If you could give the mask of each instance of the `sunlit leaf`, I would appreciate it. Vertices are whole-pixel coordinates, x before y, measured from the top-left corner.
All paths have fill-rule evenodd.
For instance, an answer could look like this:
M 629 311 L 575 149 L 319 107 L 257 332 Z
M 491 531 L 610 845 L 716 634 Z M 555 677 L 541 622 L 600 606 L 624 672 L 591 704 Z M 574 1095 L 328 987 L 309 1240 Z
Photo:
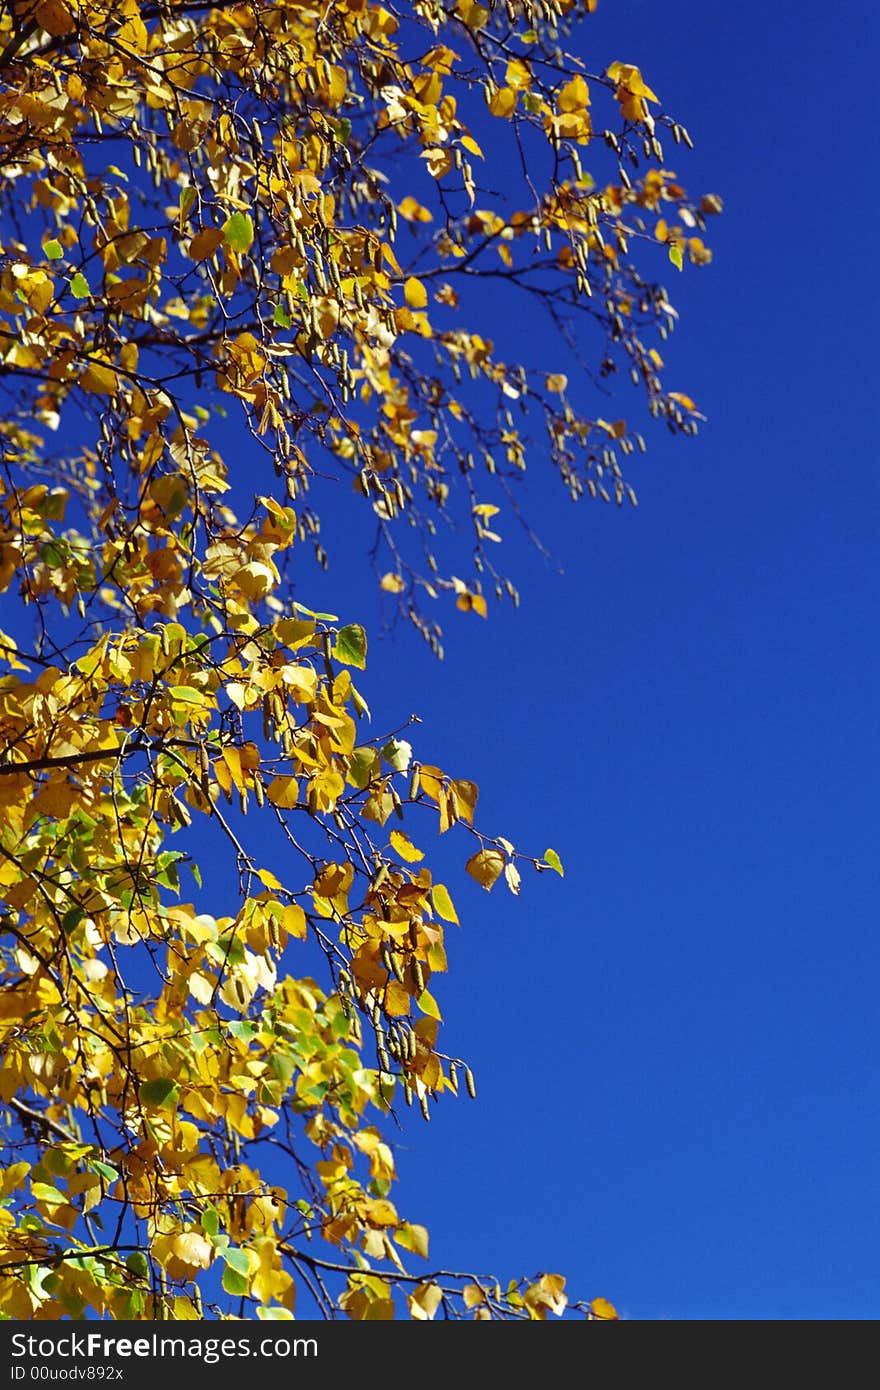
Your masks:
M 418 862 L 425 858 L 424 853 L 415 847 L 403 832 L 393 829 L 390 834 L 390 840 L 393 847 L 400 856 L 408 863 Z
M 365 669 L 366 663 L 367 640 L 364 628 L 357 624 L 351 624 L 341 628 L 337 634 L 334 649 L 334 653 L 338 660 L 358 669 Z
M 254 240 L 254 229 L 252 221 L 248 214 L 241 212 L 236 212 L 229 217 L 223 227 L 223 239 L 230 249 L 238 253 L 245 254 L 250 250 Z
M 139 1089 L 140 1098 L 143 1104 L 162 1109 L 171 1109 L 176 1105 L 178 1097 L 178 1087 L 176 1082 L 169 1078 L 157 1078 L 142 1082 Z
M 426 289 L 420 281 L 414 277 L 410 277 L 405 284 L 405 292 L 406 302 L 413 308 L 420 309 L 425 307 L 428 301 L 428 297 Z
M 483 849 L 469 859 L 465 867 L 468 873 L 485 889 L 490 890 L 504 870 L 505 864 L 505 856 L 499 851 L 491 849 Z

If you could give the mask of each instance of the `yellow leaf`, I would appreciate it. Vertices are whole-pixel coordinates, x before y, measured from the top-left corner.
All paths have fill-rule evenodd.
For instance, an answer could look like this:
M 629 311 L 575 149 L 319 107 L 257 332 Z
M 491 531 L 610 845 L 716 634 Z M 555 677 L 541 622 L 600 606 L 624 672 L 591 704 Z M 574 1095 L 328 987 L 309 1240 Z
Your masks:
M 600 1320 L 618 1320 L 619 1316 L 614 1306 L 609 1301 L 601 1297 L 595 1299 L 591 1302 L 590 1307 L 593 1317 Z
M 304 910 L 298 904 L 290 904 L 284 908 L 281 919 L 282 929 L 290 936 L 304 941 L 307 937 L 307 921 Z
M 232 781 L 237 788 L 241 789 L 244 785 L 244 779 L 242 771 L 240 751 L 236 747 L 230 746 L 222 749 L 222 757 L 229 771 Z
M 618 85 L 634 95 L 658 103 L 660 98 L 645 84 L 638 66 L 620 63 L 615 61 L 607 69 L 607 76 Z
M 255 874 L 266 887 L 273 890 L 280 890 L 283 886 L 276 876 L 266 869 L 258 869 Z
M 380 584 L 380 588 L 385 591 L 396 594 L 402 593 L 405 589 L 406 585 L 401 575 L 392 572 L 388 572 L 381 577 Z
M 489 102 L 489 108 L 492 114 L 500 118 L 509 118 L 517 106 L 517 91 L 509 87 L 503 87 L 494 93 Z
M 560 394 L 565 391 L 568 384 L 568 379 L 566 375 L 557 373 L 548 375 L 545 379 L 545 387 L 549 392 Z
M 417 1002 L 419 1009 L 428 1017 L 442 1022 L 442 1016 L 437 1003 L 432 994 L 426 988 L 418 997 Z
M 572 112 L 581 110 L 589 104 L 590 98 L 589 88 L 583 77 L 577 75 L 560 89 L 557 99 L 557 108 L 563 112 Z
M 397 1244 L 403 1248 L 424 1258 L 428 1258 L 429 1246 L 429 1234 L 427 1228 L 421 1225 L 404 1222 L 398 1227 L 394 1237 Z
M 414 277 L 409 277 L 406 282 L 404 288 L 406 301 L 411 308 L 418 309 L 424 308 L 427 304 L 428 300 L 428 295 L 426 290 L 420 281 Z
M 90 363 L 80 379 L 79 385 L 86 391 L 93 394 L 114 395 L 117 389 L 118 381 L 115 371 L 111 367 L 98 363 Z
M 408 1299 L 411 1317 L 415 1320 L 432 1320 L 442 1302 L 443 1296 L 442 1291 L 438 1285 L 433 1283 L 424 1283 L 419 1285 Z
M 431 890 L 432 898 L 435 911 L 443 920 L 457 925 L 460 922 L 447 889 L 443 884 L 434 884 Z
M 276 776 L 271 781 L 266 789 L 266 794 L 272 804 L 282 809 L 293 809 L 298 803 L 299 792 L 297 780 L 291 776 Z
M 76 25 L 67 6 L 60 0 L 41 0 L 36 7 L 36 16 L 37 22 L 42 29 L 54 37 L 62 37 L 76 31 Z
M 483 618 L 487 618 L 487 606 L 485 598 L 480 594 L 466 590 L 456 599 L 456 607 L 460 610 L 466 612 L 473 611 Z
M 505 856 L 499 851 L 492 849 L 483 849 L 469 859 L 465 867 L 467 872 L 482 886 L 489 891 L 503 872 L 505 865 Z
M 169 1252 L 172 1257 L 166 1265 L 170 1272 L 175 1264 L 184 1266 L 188 1274 L 194 1273 L 197 1269 L 208 1269 L 214 1258 L 214 1248 L 205 1237 L 196 1231 L 191 1231 L 174 1236 L 170 1241 Z
M 471 153 L 482 159 L 484 158 L 483 152 L 477 142 L 471 136 L 466 134 L 461 137 L 461 145 Z
M 409 194 L 397 206 L 398 213 L 407 221 L 424 223 L 432 221 L 432 213 Z
M 505 75 L 508 86 L 515 89 L 528 90 L 531 86 L 531 73 L 528 64 L 519 58 L 512 58 L 508 64 Z
M 192 239 L 189 245 L 189 257 L 197 262 L 201 262 L 211 257 L 219 247 L 223 239 L 222 229 L 216 228 L 206 228 L 199 232 Z
M 411 1003 L 411 997 L 405 986 L 390 978 L 385 989 L 384 1000 L 384 1006 L 387 1013 L 390 1017 L 397 1017 L 409 1015 Z
M 561 1317 L 569 1300 L 564 1292 L 565 1280 L 562 1276 L 548 1274 L 543 1276 L 525 1291 L 523 1299 L 532 1316 L 544 1320 L 548 1312 Z
M 188 985 L 190 994 L 202 1005 L 208 1005 L 211 1001 L 214 991 L 214 983 L 199 972 L 194 972 L 189 978 Z
M 390 834 L 390 840 L 393 847 L 404 860 L 409 863 L 418 862 L 424 858 L 423 852 L 417 849 L 403 832 L 393 829 Z
M 422 765 L 419 769 L 419 784 L 421 789 L 435 801 L 439 802 L 445 778 L 441 769 L 432 765 Z
M 476 784 L 463 778 L 452 781 L 450 788 L 457 816 L 469 825 L 473 825 L 473 817 L 478 795 L 478 788 Z

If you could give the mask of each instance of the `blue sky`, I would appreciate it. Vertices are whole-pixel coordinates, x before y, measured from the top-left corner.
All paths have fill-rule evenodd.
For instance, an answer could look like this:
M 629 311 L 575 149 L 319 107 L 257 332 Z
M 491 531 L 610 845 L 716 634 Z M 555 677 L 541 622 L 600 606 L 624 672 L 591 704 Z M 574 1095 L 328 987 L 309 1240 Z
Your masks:
M 450 942 L 451 972 L 442 989 L 447 1047 L 472 1059 L 480 1099 L 442 1105 L 398 1136 L 399 1207 L 432 1229 L 432 1263 L 512 1274 L 559 1269 L 577 1296 L 605 1294 L 630 1318 L 873 1318 L 880 1314 L 876 986 L 877 597 L 872 577 L 878 515 L 876 387 L 869 319 L 876 309 L 872 86 L 879 22 L 868 4 L 689 5 L 603 2 L 579 40 L 589 68 L 630 60 L 696 139 L 696 151 L 666 158 L 691 190 L 721 193 L 726 215 L 711 222 L 712 268 L 664 274 L 682 319 L 665 352 L 668 384 L 691 394 L 709 420 L 695 441 L 678 441 L 655 428 L 636 476 L 639 510 L 573 506 L 536 459 L 527 514 L 565 571 L 562 576 L 513 539 L 506 559 L 523 593 L 520 610 L 449 618 L 441 667 L 405 632 L 371 646 L 366 693 L 387 717 L 419 711 L 418 753 L 480 784 L 483 823 L 536 853 L 553 844 L 566 864 L 566 878 L 528 878 L 520 900 L 455 880 L 463 928 Z M 331 572 L 309 591 L 375 629 L 377 612 L 338 535 Z M 556 348 L 533 337 L 533 359 Z

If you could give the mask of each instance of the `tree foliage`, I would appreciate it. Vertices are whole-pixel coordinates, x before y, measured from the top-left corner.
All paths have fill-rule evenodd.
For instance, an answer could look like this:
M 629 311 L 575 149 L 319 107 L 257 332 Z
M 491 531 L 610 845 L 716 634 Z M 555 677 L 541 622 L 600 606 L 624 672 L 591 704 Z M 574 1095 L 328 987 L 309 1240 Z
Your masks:
M 554 850 L 537 859 L 479 824 L 476 785 L 432 764 L 369 709 L 358 687 L 368 648 L 355 603 L 341 619 L 306 607 L 310 551 L 326 564 L 319 522 L 325 479 L 346 480 L 360 500 L 363 540 L 385 600 L 439 652 L 444 604 L 486 619 L 489 601 L 517 599 L 495 556 L 529 454 L 547 455 L 571 495 L 635 501 L 625 467 L 643 439 L 628 424 L 583 413 L 584 383 L 625 370 L 674 433 L 696 429 L 695 403 L 662 385 L 659 347 L 675 317 L 657 271 L 710 259 L 701 234 L 719 199 L 690 202 L 660 146 L 690 143 L 633 64 L 588 65 L 590 0 L 257 1 L 213 6 L 200 0 L 17 0 L 0 11 L 0 437 L 0 581 L 9 613 L 0 636 L 0 923 L 3 1152 L 0 1173 L 0 1312 L 7 1317 L 339 1316 L 374 1318 L 615 1316 L 605 1300 L 569 1303 L 561 1275 L 506 1280 L 431 1270 L 426 1229 L 397 1212 L 388 1126 L 403 1105 L 430 1106 L 475 1086 L 467 1065 L 440 1045 L 444 932 L 457 910 L 420 846 L 455 827 L 465 870 L 488 891 L 501 879 L 515 895 L 524 869 L 563 871 Z M 566 367 L 505 360 L 503 317 L 474 326 L 472 300 L 483 286 L 554 321 Z M 238 892 L 222 902 L 197 865 L 225 853 L 237 872 Z

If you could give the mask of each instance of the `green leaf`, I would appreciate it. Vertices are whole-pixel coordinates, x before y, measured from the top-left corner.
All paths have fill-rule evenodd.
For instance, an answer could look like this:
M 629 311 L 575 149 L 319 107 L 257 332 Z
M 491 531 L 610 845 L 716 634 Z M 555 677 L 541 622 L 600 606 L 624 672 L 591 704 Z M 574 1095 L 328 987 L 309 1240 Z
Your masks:
M 250 1272 L 251 1264 L 250 1257 L 246 1251 L 236 1247 L 232 1247 L 224 1252 L 224 1259 L 228 1268 L 235 1270 L 238 1273 L 245 1276 Z
M 269 1067 L 274 1076 L 286 1085 L 290 1081 L 295 1069 L 295 1062 L 291 1057 L 283 1055 L 273 1051 L 268 1060 Z
M 223 232 L 224 241 L 231 250 L 238 253 L 247 253 L 254 242 L 254 230 L 252 221 L 248 213 L 236 212 L 229 217 L 224 225 Z
M 545 852 L 543 858 L 546 865 L 552 869 L 562 877 L 564 877 L 564 869 L 560 859 L 556 851 L 549 847 Z
M 229 1294 L 233 1296 L 240 1296 L 248 1294 L 248 1278 L 231 1267 L 227 1265 L 222 1278 L 222 1287 Z
M 276 325 L 286 329 L 291 327 L 292 321 L 287 311 L 281 304 L 275 306 L 273 317 L 273 321 Z
M 397 1229 L 394 1236 L 395 1242 L 403 1248 L 424 1258 L 428 1258 L 429 1236 L 427 1229 L 421 1225 L 416 1225 L 404 1222 Z
M 351 756 L 347 772 L 348 780 L 357 788 L 363 790 L 368 786 L 374 775 L 380 771 L 380 761 L 375 749 L 365 746 L 355 748 Z
M 81 272 L 77 272 L 71 279 L 70 284 L 71 293 L 77 298 L 85 298 L 90 296 L 91 292 L 87 279 Z
M 257 1029 L 255 1024 L 248 1020 L 235 1020 L 224 1025 L 227 1032 L 240 1041 L 248 1042 L 255 1036 Z
M 142 1278 L 146 1278 L 149 1273 L 149 1267 L 147 1259 L 144 1253 L 140 1250 L 136 1250 L 127 1255 L 125 1263 L 129 1271 L 137 1277 Z
M 194 687 L 186 686 L 168 686 L 168 692 L 174 701 L 186 703 L 200 706 L 205 703 L 205 698 L 202 692 Z
M 99 1160 L 90 1160 L 89 1167 L 110 1182 L 116 1181 L 120 1177 L 118 1170 L 112 1166 Z
M 176 1106 L 179 1094 L 179 1090 L 176 1082 L 169 1078 L 155 1078 L 141 1083 L 139 1090 L 141 1102 L 146 1105 L 161 1109 L 171 1109 Z
M 382 747 L 382 756 L 396 772 L 407 772 L 412 756 L 412 746 L 407 740 L 392 739 Z
M 308 617 L 321 621 L 333 622 L 337 621 L 337 615 L 327 613 L 315 612 L 295 600 L 292 605 L 295 611 L 305 614 Z
M 677 267 L 679 271 L 683 271 L 683 256 L 681 244 L 676 241 L 669 246 L 669 260 Z
M 70 551 L 67 541 L 61 538 L 56 539 L 46 543 L 40 548 L 40 559 L 51 568 L 61 566 L 69 559 Z
M 209 1238 L 213 1240 L 219 1230 L 219 1214 L 214 1207 L 208 1207 L 201 1213 L 200 1222 L 202 1229 Z
M 43 251 L 47 258 L 51 260 L 57 260 L 62 258 L 64 254 L 63 248 L 60 242 L 55 239 L 51 239 L 43 243 Z
M 180 200 L 179 207 L 178 220 L 181 232 L 184 227 L 191 209 L 196 197 L 196 189 L 192 186 L 187 186 L 182 190 Z
M 256 1310 L 257 1318 L 261 1320 L 293 1320 L 294 1314 L 284 1306 L 272 1305 L 270 1306 L 258 1306 Z
M 354 708 L 358 718 L 365 717 L 369 720 L 371 719 L 371 713 L 368 704 L 360 694 L 355 687 L 351 687 L 351 697 Z
M 76 905 L 68 910 L 63 916 L 61 924 L 63 933 L 66 935 L 70 934 L 83 919 L 85 915 L 83 908 L 78 905 Z
M 364 628 L 357 624 L 351 624 L 339 629 L 333 653 L 336 658 L 346 664 L 361 669 L 365 669 L 366 663 L 367 640 Z

